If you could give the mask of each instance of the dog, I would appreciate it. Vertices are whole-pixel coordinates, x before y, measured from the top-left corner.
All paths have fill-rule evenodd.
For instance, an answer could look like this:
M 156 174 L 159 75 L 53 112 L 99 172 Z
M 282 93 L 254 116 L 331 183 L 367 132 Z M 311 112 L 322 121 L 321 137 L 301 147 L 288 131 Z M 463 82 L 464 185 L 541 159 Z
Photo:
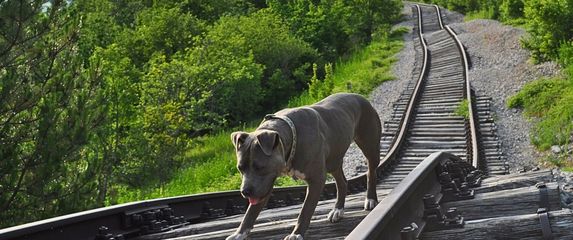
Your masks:
M 368 100 L 358 94 L 341 93 L 331 95 L 315 104 L 304 107 L 285 109 L 266 117 L 254 132 L 232 132 L 231 137 L 237 156 L 237 167 L 242 176 L 241 195 L 248 200 L 249 206 L 240 226 L 235 233 L 227 238 L 227 240 L 245 239 L 253 227 L 255 220 L 270 197 L 275 179 L 284 174 L 307 181 L 307 192 L 303 206 L 294 229 L 290 235 L 286 236 L 285 240 L 301 240 L 307 230 L 325 184 L 327 173 L 331 174 L 335 179 L 337 191 L 337 198 L 334 207 L 328 214 L 328 221 L 337 222 L 343 217 L 345 200 L 347 192 L 347 181 L 343 172 L 343 157 L 353 140 L 366 156 L 368 166 L 367 179 L 367 194 L 364 206 L 365 211 L 373 209 L 378 202 L 376 191 L 376 169 L 380 160 L 381 123 L 377 113 Z

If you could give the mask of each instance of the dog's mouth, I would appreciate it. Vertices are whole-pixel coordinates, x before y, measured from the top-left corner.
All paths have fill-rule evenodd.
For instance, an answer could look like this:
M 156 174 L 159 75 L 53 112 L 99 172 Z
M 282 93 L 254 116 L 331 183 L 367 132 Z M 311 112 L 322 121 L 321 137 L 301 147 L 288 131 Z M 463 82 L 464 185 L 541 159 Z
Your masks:
M 252 205 L 256 205 L 260 203 L 261 198 L 248 197 L 249 204 Z
M 270 191 L 269 191 L 261 197 L 245 196 L 244 197 L 248 199 L 250 205 L 256 205 L 260 204 L 266 200 L 268 197 L 269 199 L 272 189 L 272 187 Z

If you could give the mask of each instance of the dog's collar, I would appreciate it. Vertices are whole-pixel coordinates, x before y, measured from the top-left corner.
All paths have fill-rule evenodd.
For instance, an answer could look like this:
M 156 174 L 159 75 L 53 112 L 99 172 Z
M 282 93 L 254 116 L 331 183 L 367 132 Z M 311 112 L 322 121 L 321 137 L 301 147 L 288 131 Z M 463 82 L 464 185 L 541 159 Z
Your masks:
M 294 124 L 292 120 L 286 116 L 282 116 L 273 114 L 268 114 L 264 117 L 263 122 L 264 122 L 271 119 L 279 119 L 285 121 L 289 126 L 292 132 L 292 144 L 290 153 L 286 162 L 286 168 L 288 172 L 292 167 L 292 161 L 294 158 L 297 142 L 297 138 L 296 129 Z

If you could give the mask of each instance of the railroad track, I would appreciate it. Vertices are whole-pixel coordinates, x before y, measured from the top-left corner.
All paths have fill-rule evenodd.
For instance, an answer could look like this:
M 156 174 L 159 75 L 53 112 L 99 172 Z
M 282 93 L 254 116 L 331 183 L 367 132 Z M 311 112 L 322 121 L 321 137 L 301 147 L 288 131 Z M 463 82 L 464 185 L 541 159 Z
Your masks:
M 393 118 L 384 124 L 381 156 L 382 160 L 378 170 L 379 181 L 377 190 L 381 203 L 370 213 L 362 210 L 366 178 L 364 174 L 350 179 L 344 219 L 336 224 L 329 223 L 325 218 L 335 202 L 335 187 L 333 183 L 327 184 L 305 237 L 311 239 L 415 239 L 421 237 L 430 239 L 456 235 L 465 223 L 460 215 L 449 207 L 459 207 L 469 214 L 465 220 L 477 219 L 481 216 L 500 217 L 493 215 L 474 213 L 471 207 L 478 203 L 466 203 L 475 198 L 489 201 L 482 195 L 498 191 L 511 191 L 517 187 L 528 187 L 532 182 L 552 180 L 551 173 L 496 178 L 490 183 L 479 185 L 486 175 L 506 174 L 509 170 L 500 152 L 500 145 L 495 134 L 495 125 L 489 111 L 489 98 L 473 96 L 468 76 L 467 58 L 463 46 L 457 38 L 453 30 L 443 24 L 440 10 L 436 5 L 412 5 L 413 13 L 419 21 L 416 28 L 420 60 L 416 70 L 420 77 L 408 86 L 394 106 Z M 237 191 L 224 192 L 159 199 L 131 203 L 88 211 L 0 230 L 0 239 L 163 239 L 167 238 L 188 239 L 223 239 L 235 231 L 248 204 Z M 266 209 L 261 213 L 251 234 L 251 239 L 281 239 L 291 231 L 300 210 L 306 187 L 300 186 L 275 189 Z M 555 209 L 555 193 L 546 190 L 542 201 L 547 211 L 535 214 L 540 219 L 546 219 L 539 233 L 548 234 L 547 225 L 558 219 L 547 214 L 549 208 Z M 526 203 L 516 210 L 512 203 L 493 200 L 487 209 L 503 208 L 494 212 L 510 215 L 525 209 L 536 208 L 538 202 Z M 453 112 L 461 105 L 467 105 L 468 117 L 458 116 Z M 560 216 L 571 216 L 566 212 L 559 212 Z M 557 189 L 552 184 L 544 189 Z

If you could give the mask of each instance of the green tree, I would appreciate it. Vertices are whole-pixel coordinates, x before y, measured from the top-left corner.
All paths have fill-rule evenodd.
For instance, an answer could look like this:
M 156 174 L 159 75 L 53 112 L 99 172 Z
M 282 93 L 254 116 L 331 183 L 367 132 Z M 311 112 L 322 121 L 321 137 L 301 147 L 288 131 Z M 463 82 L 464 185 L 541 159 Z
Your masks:
M 204 41 L 206 47 L 212 51 L 216 48 L 227 49 L 231 47 L 240 48 L 252 53 L 255 62 L 264 66 L 264 70 L 260 85 L 263 89 L 261 107 L 268 110 L 276 108 L 285 103 L 288 98 L 298 91 L 307 86 L 308 75 L 299 73 L 308 71 L 310 63 L 316 59 L 316 53 L 307 43 L 291 34 L 285 22 L 273 12 L 266 10 L 262 10 L 245 16 L 237 17 L 224 17 L 210 29 Z M 228 42 L 235 39 L 246 39 L 240 41 Z
M 347 20 L 351 26 L 354 26 L 352 35 L 359 37 L 368 43 L 372 40 L 372 35 L 378 28 L 382 28 L 383 31 L 388 31 L 391 23 L 397 20 L 400 16 L 400 10 L 402 9 L 402 5 L 401 1 L 391 0 L 355 0 L 350 3 L 351 11 L 350 17 Z
M 201 34 L 204 30 L 204 23 L 189 13 L 183 13 L 178 7 L 168 8 L 160 7 L 155 7 L 147 8 L 137 13 L 135 25 L 135 29 L 125 29 L 121 36 L 117 40 L 121 45 L 127 49 L 127 53 L 130 54 L 131 61 L 137 66 L 141 68 L 152 58 L 153 54 L 157 54 L 164 55 L 169 58 L 176 53 L 185 49 L 193 46 L 194 38 Z
M 544 61 L 550 59 L 556 59 L 558 56 L 558 50 L 561 43 L 573 38 L 573 31 L 571 23 L 571 19 L 573 19 L 573 8 L 569 7 L 573 5 L 573 0 L 559 0 L 555 1 L 543 0 L 530 0 L 525 2 L 525 18 L 528 19 L 526 24 L 528 32 L 530 36 L 523 40 L 524 46 L 532 51 L 532 56 L 535 61 Z
M 111 184 L 122 180 L 123 167 L 127 162 L 138 161 L 132 157 L 134 151 L 139 151 L 143 145 L 137 145 L 129 144 L 130 139 L 134 137 L 135 123 L 139 117 L 139 93 L 141 86 L 138 82 L 141 73 L 134 66 L 128 56 L 127 51 L 116 44 L 111 44 L 105 48 L 96 48 L 90 60 L 90 70 L 98 75 L 102 84 L 102 97 L 107 101 L 103 104 L 105 117 L 101 123 L 101 127 L 93 129 L 87 150 L 84 156 L 90 162 L 97 162 L 101 164 L 101 171 L 97 178 L 98 188 L 98 205 L 103 206 Z
M 336 0 L 332 1 L 326 0 L 317 1 L 307 0 L 291 0 L 287 1 L 271 0 L 268 3 L 270 9 L 280 15 L 289 23 L 291 30 L 296 35 L 312 45 L 328 61 L 335 61 L 337 57 L 345 55 L 354 48 L 370 41 L 374 32 L 378 29 L 386 30 L 390 23 L 396 20 L 400 16 L 401 2 L 394 0 L 354 0 L 350 1 L 342 0 Z
M 524 0 L 504 0 L 501 5 L 500 8 L 500 16 L 502 20 L 507 21 L 511 20 L 512 19 L 522 18 L 524 15 Z
M 98 174 L 100 166 L 88 162 L 81 156 L 90 137 L 90 130 L 98 127 L 103 116 L 101 105 L 102 101 L 99 78 L 96 73 L 85 71 L 76 44 L 79 33 L 79 20 L 74 14 L 74 9 L 64 1 L 51 1 L 49 5 L 42 1 L 13 0 L 0 2 L 0 13 L 1 18 L 0 32 L 0 160 L 0 227 L 49 216 L 75 211 L 94 205 L 91 192 L 95 185 L 93 178 Z

